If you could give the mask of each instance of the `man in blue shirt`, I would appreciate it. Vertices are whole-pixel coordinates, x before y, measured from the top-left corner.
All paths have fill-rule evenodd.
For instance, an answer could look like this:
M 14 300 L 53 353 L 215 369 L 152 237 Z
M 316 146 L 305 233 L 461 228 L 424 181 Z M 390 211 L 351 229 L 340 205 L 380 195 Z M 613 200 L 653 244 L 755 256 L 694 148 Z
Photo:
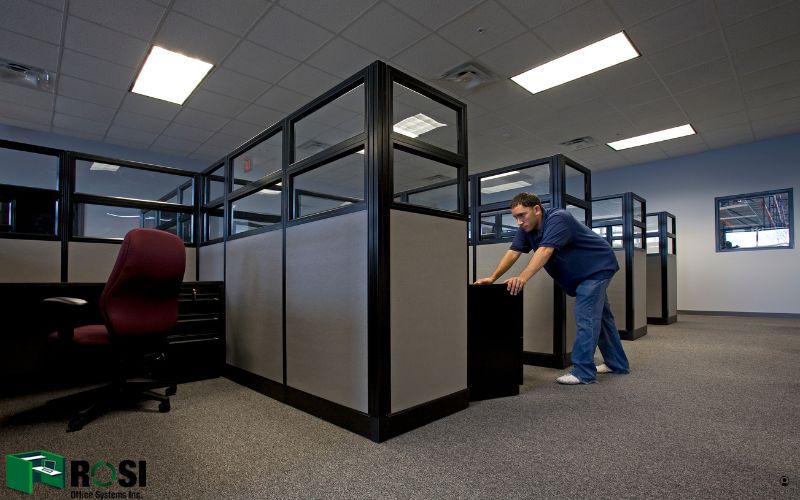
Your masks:
M 564 209 L 544 209 L 538 197 L 531 193 L 520 193 L 513 198 L 511 204 L 512 214 L 518 225 L 518 230 L 510 247 L 491 276 L 477 280 L 476 284 L 492 284 L 512 267 L 522 253 L 534 252 L 530 261 L 520 274 L 505 281 L 511 294 L 516 295 L 533 276 L 543 267 L 565 293 L 576 298 L 574 312 L 577 332 L 571 355 L 573 364 L 571 372 L 558 378 L 557 382 L 570 385 L 594 383 L 597 373 L 629 373 L 629 366 L 609 304 L 606 292 L 609 282 L 619 268 L 615 255 L 607 241 L 578 221 Z M 598 346 L 606 362 L 596 367 L 594 363 L 594 352 Z

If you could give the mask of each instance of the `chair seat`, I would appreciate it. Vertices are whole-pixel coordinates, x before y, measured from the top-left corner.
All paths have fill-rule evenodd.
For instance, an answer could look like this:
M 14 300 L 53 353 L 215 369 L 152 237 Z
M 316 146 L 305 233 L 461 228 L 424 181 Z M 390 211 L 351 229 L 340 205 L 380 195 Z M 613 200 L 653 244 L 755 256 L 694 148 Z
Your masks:
M 110 345 L 110 338 L 108 331 L 104 325 L 86 325 L 74 329 L 73 337 L 70 342 L 80 345 Z M 48 337 L 51 341 L 59 341 L 58 332 L 53 332 Z

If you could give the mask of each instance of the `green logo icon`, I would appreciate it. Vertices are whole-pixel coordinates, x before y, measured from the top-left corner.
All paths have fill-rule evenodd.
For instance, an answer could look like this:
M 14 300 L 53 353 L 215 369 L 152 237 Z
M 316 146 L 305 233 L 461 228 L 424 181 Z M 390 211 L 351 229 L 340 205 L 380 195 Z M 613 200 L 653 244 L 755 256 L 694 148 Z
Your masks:
M 65 488 L 65 461 L 63 456 L 41 450 L 24 452 L 6 455 L 6 486 L 16 490 L 31 494 L 35 483 L 43 483 L 61 489 Z

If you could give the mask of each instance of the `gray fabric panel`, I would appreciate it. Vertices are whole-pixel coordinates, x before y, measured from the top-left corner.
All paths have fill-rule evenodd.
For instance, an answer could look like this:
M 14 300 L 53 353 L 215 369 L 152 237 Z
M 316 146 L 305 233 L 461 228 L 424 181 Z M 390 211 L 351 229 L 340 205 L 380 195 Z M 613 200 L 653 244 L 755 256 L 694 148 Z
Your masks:
M 574 314 L 575 297 L 566 296 L 566 346 L 567 352 L 571 352 L 576 337 L 577 329 Z
M 287 228 L 286 291 L 286 320 L 287 382 L 290 386 L 339 404 L 364 412 L 368 412 L 367 331 L 368 304 L 367 211 L 361 211 Z
M 76 283 L 94 283 L 107 281 L 115 264 L 121 243 L 102 243 L 70 242 L 68 249 L 68 281 Z M 195 249 L 186 247 L 186 266 L 184 276 L 184 281 L 195 281 L 196 268 L 194 259 L 195 255 Z M 59 262 L 60 252 L 55 262 Z M 60 277 L 54 280 L 59 281 Z
M 234 240 L 228 242 L 225 286 L 226 312 L 226 360 L 229 364 L 269 379 L 283 383 L 282 251 L 282 234 L 279 230 Z
M 542 270 L 530 281 L 526 284 L 523 295 L 523 347 L 524 351 L 553 354 L 553 316 L 554 312 L 553 297 L 553 281 L 547 273 Z M 501 258 L 509 248 L 510 243 L 500 243 L 488 245 L 477 245 L 477 278 L 489 276 L 495 269 Z M 522 254 L 515 264 L 499 281 L 518 275 L 528 263 L 533 254 Z
M 647 289 L 647 316 L 652 317 L 662 317 L 661 290 L 661 258 L 660 254 L 649 254 L 646 259 Z
M 59 282 L 61 269 L 61 243 L 57 241 L 46 241 L 15 239 L 0 239 L 0 282 L 8 283 Z
M 624 250 L 614 250 L 620 269 L 614 276 L 607 290 L 608 297 L 612 312 L 614 316 L 616 325 L 619 330 L 626 330 L 625 320 L 626 316 L 626 270 L 625 254 Z
M 676 255 L 667 255 L 667 275 L 668 297 L 668 311 L 670 316 L 673 316 L 677 314 L 677 266 Z
M 629 292 L 633 294 L 634 320 L 634 329 L 638 329 L 647 326 L 647 267 L 646 254 L 644 250 L 634 250 L 633 255 L 633 289 Z
M 186 247 L 186 261 L 185 266 L 184 281 L 198 281 L 197 272 L 197 249 L 193 247 Z
M 466 358 L 467 354 L 467 288 L 464 280 L 468 276 L 467 229 L 465 222 L 438 217 L 393 210 L 390 217 L 390 296 L 391 318 L 391 412 L 397 412 L 448 395 L 467 388 Z
M 200 247 L 198 251 L 199 265 L 199 281 L 222 281 L 224 278 L 224 245 L 222 242 Z

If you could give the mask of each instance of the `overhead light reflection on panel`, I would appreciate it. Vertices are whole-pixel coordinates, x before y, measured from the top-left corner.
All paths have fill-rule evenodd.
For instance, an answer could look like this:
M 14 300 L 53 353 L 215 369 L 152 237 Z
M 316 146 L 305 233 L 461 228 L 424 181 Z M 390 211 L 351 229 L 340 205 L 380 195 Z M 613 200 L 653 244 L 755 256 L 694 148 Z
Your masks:
M 148 96 L 182 105 L 200 83 L 213 66 L 212 64 L 155 46 L 154 45 L 132 88 L 132 92 Z
M 620 150 L 668 140 L 695 134 L 696 132 L 689 123 L 681 126 L 654 132 L 634 137 L 618 141 L 607 143 L 610 147 L 616 150 Z
M 534 94 L 593 73 L 640 56 L 623 31 L 607 38 L 582 48 L 511 78 L 515 82 L 530 92 Z

